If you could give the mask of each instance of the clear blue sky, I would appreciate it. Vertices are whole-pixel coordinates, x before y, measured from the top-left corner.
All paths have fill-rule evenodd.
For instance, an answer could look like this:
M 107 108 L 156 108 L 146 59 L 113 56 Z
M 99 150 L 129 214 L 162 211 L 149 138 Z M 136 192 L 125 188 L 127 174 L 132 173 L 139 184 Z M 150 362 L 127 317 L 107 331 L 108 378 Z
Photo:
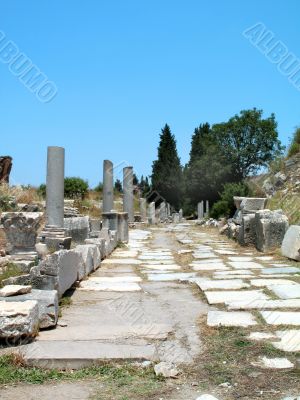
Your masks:
M 295 126 L 300 125 L 300 94 L 257 49 L 243 37 L 242 32 L 261 20 L 296 55 L 300 57 L 299 25 L 300 5 L 299 0 L 253 1 L 154 0 L 150 1 L 132 0 L 42 0 L 2 0 L 0 4 L 0 29 L 58 86 L 58 95 L 49 103 L 43 104 L 14 77 L 5 64 L 0 63 L 1 95 L 0 103 L 1 155 L 11 155 L 14 159 L 12 183 L 37 184 L 45 181 L 46 149 L 49 144 L 66 147 L 66 175 L 84 177 L 93 186 L 102 179 L 102 159 L 110 159 L 114 162 L 132 164 L 139 176 L 150 174 L 152 161 L 156 158 L 159 133 L 166 121 L 175 134 L 182 163 L 187 163 L 191 136 L 195 127 L 203 122 L 214 123 L 224 121 L 242 109 L 255 107 L 264 109 L 266 117 L 273 111 L 276 115 L 281 140 L 286 144 Z

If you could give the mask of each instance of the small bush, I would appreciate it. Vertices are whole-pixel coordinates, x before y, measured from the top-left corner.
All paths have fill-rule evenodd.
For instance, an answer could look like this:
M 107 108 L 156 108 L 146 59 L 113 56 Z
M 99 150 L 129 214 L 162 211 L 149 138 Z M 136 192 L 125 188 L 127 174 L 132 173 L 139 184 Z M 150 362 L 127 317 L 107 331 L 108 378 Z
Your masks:
M 74 199 L 75 198 L 79 198 L 83 199 L 86 194 L 87 194 L 89 186 L 88 187 L 88 182 L 78 177 L 67 177 L 64 182 L 65 186 L 64 193 L 65 193 L 65 197 L 68 198 Z
M 228 217 L 229 214 L 230 216 L 230 208 L 228 202 L 224 200 L 220 200 L 214 204 L 211 211 L 210 216 L 213 218 L 217 219 L 223 217 Z
M 46 186 L 45 184 L 41 184 L 37 190 L 38 195 L 42 197 L 43 198 L 47 197 L 46 196 Z
M 223 192 L 220 195 L 220 200 L 213 205 L 210 215 L 214 218 L 219 219 L 217 218 L 224 217 L 232 217 L 235 211 L 235 207 L 233 199 L 234 196 L 239 196 L 244 197 L 251 196 L 251 192 L 247 184 L 241 182 L 239 183 L 226 183 L 223 188 Z

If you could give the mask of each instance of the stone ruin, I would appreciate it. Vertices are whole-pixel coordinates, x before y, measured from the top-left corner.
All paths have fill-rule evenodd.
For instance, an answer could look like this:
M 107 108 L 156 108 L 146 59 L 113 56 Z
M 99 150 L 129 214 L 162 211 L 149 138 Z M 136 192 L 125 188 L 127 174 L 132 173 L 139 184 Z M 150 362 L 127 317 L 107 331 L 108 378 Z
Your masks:
M 11 173 L 12 165 L 12 157 L 8 156 L 0 156 L 0 183 L 9 183 L 10 171 Z
M 101 261 L 109 255 L 117 247 L 118 243 L 128 241 L 128 209 L 133 220 L 133 190 L 131 174 L 124 168 L 124 186 L 126 194 L 123 202 L 124 212 L 113 211 L 114 198 L 111 190 L 113 177 L 112 173 L 113 169 L 112 162 L 104 161 L 104 180 L 103 203 L 105 207 L 101 220 L 83 216 L 68 207 L 65 215 L 64 208 L 64 176 L 65 154 L 64 149 L 59 147 L 48 147 L 47 164 L 46 217 L 40 212 L 34 212 L 2 213 L 1 221 L 8 243 L 7 253 L 10 261 L 17 265 L 20 269 L 20 275 L 3 280 L 4 288 L 0 290 L 0 335 L 0 339 L 16 339 L 22 337 L 34 337 L 40 329 L 55 327 L 58 319 L 58 302 L 60 297 L 78 281 L 82 279 L 101 266 Z
M 222 233 L 226 233 L 228 237 L 237 240 L 239 244 L 244 246 L 249 245 L 253 245 L 260 251 L 265 252 L 281 246 L 286 232 L 287 232 L 289 225 L 288 219 L 281 210 L 272 211 L 265 208 L 267 200 L 266 198 L 258 198 L 234 197 L 234 202 L 237 210 L 233 218 L 229 220 L 225 226 L 219 231 Z

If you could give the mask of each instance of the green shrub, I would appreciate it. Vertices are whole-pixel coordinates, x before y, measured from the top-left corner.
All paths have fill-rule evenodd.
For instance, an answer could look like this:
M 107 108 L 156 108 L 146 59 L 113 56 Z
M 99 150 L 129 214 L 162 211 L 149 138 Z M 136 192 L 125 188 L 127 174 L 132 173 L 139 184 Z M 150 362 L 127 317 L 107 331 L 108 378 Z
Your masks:
M 300 128 L 296 128 L 296 129 L 294 133 L 292 141 L 288 151 L 288 157 L 290 157 L 300 152 Z
M 232 217 L 235 212 L 235 207 L 233 199 L 234 196 L 239 196 L 244 197 L 251 196 L 251 191 L 248 186 L 248 185 L 243 182 L 238 183 L 226 183 L 223 188 L 223 192 L 220 195 L 220 200 L 213 205 L 210 215 L 214 218 L 227 217 Z
M 88 182 L 78 177 L 67 177 L 64 182 L 65 186 L 64 191 L 65 197 L 68 198 L 74 199 L 75 198 L 79 198 L 83 199 L 88 192 L 89 186 L 88 187 Z
M 89 186 L 88 187 L 88 182 L 78 177 L 67 177 L 64 181 L 64 196 L 67 198 L 75 199 L 79 199 L 79 198 L 83 199 L 84 197 L 88 192 Z M 38 189 L 38 193 L 41 197 L 45 198 L 46 196 L 46 186 L 45 184 L 41 184 Z
M 228 217 L 230 214 L 230 208 L 228 202 L 224 200 L 220 200 L 214 204 L 210 213 L 210 216 L 213 218 L 217 219 L 221 217 Z
M 46 186 L 45 184 L 41 184 L 38 188 L 37 191 L 38 195 L 43 198 L 47 197 L 46 196 Z

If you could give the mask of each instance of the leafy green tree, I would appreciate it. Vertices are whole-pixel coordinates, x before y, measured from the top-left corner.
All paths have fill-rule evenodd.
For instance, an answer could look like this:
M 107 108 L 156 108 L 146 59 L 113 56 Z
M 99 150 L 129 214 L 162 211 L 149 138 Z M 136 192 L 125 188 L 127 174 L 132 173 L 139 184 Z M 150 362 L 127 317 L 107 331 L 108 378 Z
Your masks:
M 214 133 L 211 129 L 209 124 L 205 123 L 196 128 L 192 137 L 190 159 L 184 170 L 185 184 L 185 192 L 188 199 L 185 203 L 185 211 L 189 213 L 195 210 L 197 203 L 202 200 L 208 200 L 214 203 L 219 197 L 219 193 L 222 189 L 224 182 L 232 180 L 232 166 L 227 160 L 214 135 Z
M 242 110 L 239 115 L 230 118 L 228 122 L 214 125 L 212 128 L 214 135 L 227 161 L 233 165 L 233 169 L 235 181 L 240 181 L 252 174 L 254 174 L 261 168 L 267 166 L 268 163 L 282 153 L 283 149 L 278 138 L 277 125 L 274 114 L 267 118 L 262 118 L 263 111 L 255 108 L 251 110 Z
M 103 190 L 103 184 L 104 183 L 100 182 L 99 183 L 94 189 L 94 191 L 98 192 L 102 192 Z
M 83 199 L 88 192 L 89 186 L 88 187 L 88 182 L 78 177 L 66 177 L 64 181 L 64 187 L 65 185 L 64 193 L 66 198 L 79 198 Z
M 152 189 L 155 190 L 171 204 L 176 208 L 179 208 L 181 201 L 181 195 L 183 188 L 183 180 L 182 169 L 177 151 L 175 136 L 171 132 L 170 127 L 166 124 L 162 130 L 160 136 L 160 141 L 158 149 L 158 159 L 153 162 L 151 180 L 152 178 Z

